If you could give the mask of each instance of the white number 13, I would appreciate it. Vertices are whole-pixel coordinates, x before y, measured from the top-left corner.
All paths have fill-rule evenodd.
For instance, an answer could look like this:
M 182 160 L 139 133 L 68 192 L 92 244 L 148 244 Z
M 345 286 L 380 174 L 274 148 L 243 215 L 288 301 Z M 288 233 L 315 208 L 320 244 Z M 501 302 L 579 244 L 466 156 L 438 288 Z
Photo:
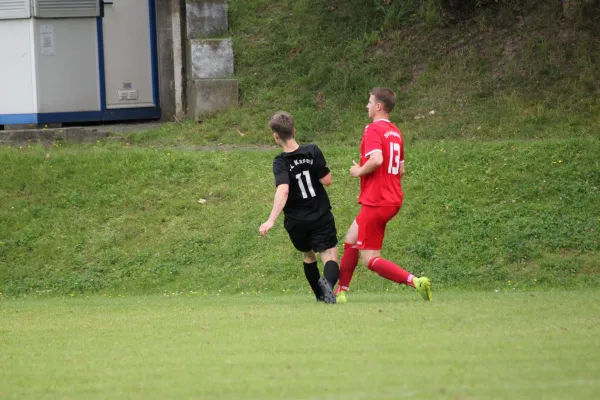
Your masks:
M 400 166 L 400 143 L 390 143 L 390 155 L 388 169 L 388 173 L 395 175 L 398 175 Z

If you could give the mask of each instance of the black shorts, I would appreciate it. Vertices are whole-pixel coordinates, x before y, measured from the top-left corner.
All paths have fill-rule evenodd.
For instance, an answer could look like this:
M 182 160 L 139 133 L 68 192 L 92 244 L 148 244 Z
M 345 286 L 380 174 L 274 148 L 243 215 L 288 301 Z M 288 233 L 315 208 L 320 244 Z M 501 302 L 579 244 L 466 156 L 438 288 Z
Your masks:
M 316 252 L 320 252 L 337 246 L 338 241 L 334 218 L 331 212 L 317 220 L 311 221 L 303 221 L 286 218 L 284 221 L 284 225 L 295 248 L 303 253 L 312 250 Z

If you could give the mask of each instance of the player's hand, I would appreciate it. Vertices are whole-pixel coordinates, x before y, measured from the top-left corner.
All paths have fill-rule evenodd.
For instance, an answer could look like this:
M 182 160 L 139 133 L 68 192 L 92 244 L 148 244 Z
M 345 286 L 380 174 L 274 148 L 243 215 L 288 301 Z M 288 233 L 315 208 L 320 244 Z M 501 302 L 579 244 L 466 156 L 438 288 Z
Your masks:
M 353 165 L 350 169 L 350 175 L 353 177 L 360 177 L 361 168 L 360 165 L 353 160 Z
M 270 221 L 267 221 L 260 226 L 259 231 L 260 235 L 262 236 L 266 235 L 269 230 L 273 227 L 274 223 Z

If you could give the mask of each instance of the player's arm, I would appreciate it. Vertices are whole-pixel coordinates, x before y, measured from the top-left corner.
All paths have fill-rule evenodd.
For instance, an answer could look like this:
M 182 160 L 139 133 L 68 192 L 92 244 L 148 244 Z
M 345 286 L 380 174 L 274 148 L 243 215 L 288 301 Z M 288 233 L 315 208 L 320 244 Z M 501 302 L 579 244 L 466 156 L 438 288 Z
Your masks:
M 358 177 L 370 174 L 378 168 L 383 162 L 383 156 L 381 151 L 377 150 L 368 155 L 368 159 L 363 166 L 361 166 L 353 160 L 353 165 L 350 170 L 350 175 L 354 177 Z
M 327 175 L 320 179 L 319 180 L 324 186 L 328 186 L 331 185 L 332 181 L 332 176 L 330 171 Z
M 264 236 L 273 226 L 278 217 L 281 213 L 287 201 L 288 196 L 289 192 L 289 184 L 281 184 L 277 186 L 276 194 L 275 193 L 273 206 L 271 212 L 267 221 L 261 225 L 259 229 L 259 233 Z
M 289 190 L 289 174 L 284 160 L 278 157 L 273 161 L 273 171 L 275 179 L 276 190 L 272 209 L 267 221 L 260 226 L 259 233 L 264 236 L 272 227 L 284 208 L 288 198 Z
M 324 156 L 322 152 L 318 146 L 314 144 L 315 158 L 315 166 L 317 169 L 317 174 L 321 183 L 325 186 L 329 186 L 332 182 L 332 178 L 331 173 L 328 167 Z
M 381 135 L 370 124 L 365 129 L 363 136 L 363 141 L 365 145 L 365 156 L 368 160 L 361 166 L 353 160 L 353 165 L 350 169 L 350 175 L 353 177 L 359 177 L 370 174 L 376 170 L 384 162 L 382 148 L 383 150 L 383 141 Z

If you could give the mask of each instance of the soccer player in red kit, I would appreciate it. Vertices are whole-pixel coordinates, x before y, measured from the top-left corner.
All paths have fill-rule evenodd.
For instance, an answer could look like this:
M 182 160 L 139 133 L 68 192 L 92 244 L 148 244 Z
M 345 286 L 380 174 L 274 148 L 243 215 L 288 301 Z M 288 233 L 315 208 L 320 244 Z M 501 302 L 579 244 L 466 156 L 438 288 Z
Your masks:
M 403 139 L 400 130 L 388 120 L 396 102 L 396 94 L 389 88 L 373 88 L 370 93 L 369 101 L 367 105 L 368 115 L 373 122 L 365 127 L 360 150 L 360 165 L 354 161 L 350 171 L 351 177 L 360 177 L 360 193 L 358 201 L 361 205 L 360 212 L 349 228 L 345 239 L 343 256 L 340 267 L 339 284 L 336 290 L 337 302 L 342 303 L 347 301 L 345 293 L 348 289 L 353 273 L 358 263 L 359 251 L 363 264 L 385 279 L 414 287 L 426 302 L 432 300 L 430 281 L 427 277 L 418 278 L 403 269 L 398 265 L 381 257 L 381 252 L 386 225 L 400 210 L 403 200 L 401 179 L 405 172 Z

